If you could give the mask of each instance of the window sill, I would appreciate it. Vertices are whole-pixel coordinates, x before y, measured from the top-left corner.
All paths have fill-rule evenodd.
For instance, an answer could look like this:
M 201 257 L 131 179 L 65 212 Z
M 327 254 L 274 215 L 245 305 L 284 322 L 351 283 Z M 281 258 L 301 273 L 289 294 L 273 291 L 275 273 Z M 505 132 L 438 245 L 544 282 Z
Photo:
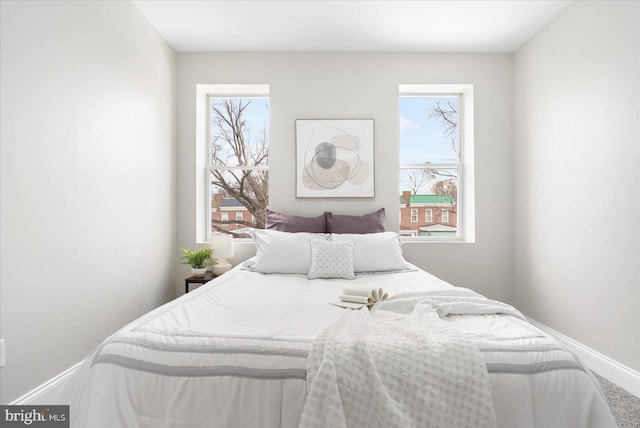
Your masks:
M 434 238 L 402 237 L 403 244 L 448 244 L 473 244 L 476 242 L 472 240 L 467 240 L 460 238 Z M 250 238 L 234 238 L 233 243 L 241 245 L 253 244 L 253 240 Z M 197 242 L 197 246 L 208 246 L 210 242 L 206 241 L 201 242 Z
M 253 244 L 253 240 L 250 238 L 234 238 L 233 241 L 234 245 L 237 244 Z M 207 241 L 200 241 L 200 240 L 196 242 L 197 247 L 198 246 L 209 246 L 211 242 Z
M 476 242 L 472 240 L 466 240 L 462 238 L 438 238 L 430 237 L 432 238 L 422 237 L 403 237 L 402 240 L 403 244 L 431 244 L 435 243 L 440 244 L 472 244 Z

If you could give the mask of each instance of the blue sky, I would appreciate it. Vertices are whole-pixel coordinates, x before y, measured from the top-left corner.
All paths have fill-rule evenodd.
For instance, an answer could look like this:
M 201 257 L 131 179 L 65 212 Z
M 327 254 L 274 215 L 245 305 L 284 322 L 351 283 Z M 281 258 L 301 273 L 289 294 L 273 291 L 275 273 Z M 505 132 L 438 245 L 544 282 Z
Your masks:
M 436 163 L 456 162 L 457 155 L 451 146 L 450 137 L 444 134 L 444 130 L 440 122 L 433 118 L 429 118 L 429 113 L 435 106 L 437 101 L 443 102 L 450 101 L 457 107 L 457 97 L 420 97 L 400 97 L 400 113 L 399 117 L 400 123 L 400 164 L 411 164 L 427 162 Z M 399 192 L 412 189 L 408 180 L 408 175 L 413 171 L 419 174 L 420 170 L 411 170 L 405 169 L 400 171 Z M 434 181 L 428 181 L 418 190 L 418 194 L 430 194 Z
M 248 128 L 254 130 L 261 130 L 265 126 L 268 133 L 269 130 L 269 97 L 263 98 L 253 98 L 250 104 L 245 111 L 245 119 L 246 119 Z
M 436 119 L 428 117 L 430 111 L 438 100 L 443 101 L 450 100 L 457 103 L 457 98 L 453 97 L 400 97 L 400 164 L 430 162 L 435 163 L 455 161 L 456 155 L 451 147 L 450 138 L 444 135 L 442 126 Z

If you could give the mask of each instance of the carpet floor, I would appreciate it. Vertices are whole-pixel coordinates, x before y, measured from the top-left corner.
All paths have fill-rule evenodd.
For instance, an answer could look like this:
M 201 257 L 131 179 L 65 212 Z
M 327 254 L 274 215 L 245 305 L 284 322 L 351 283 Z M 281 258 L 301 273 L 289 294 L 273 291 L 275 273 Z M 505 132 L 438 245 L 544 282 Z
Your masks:
M 594 374 L 602 386 L 608 403 L 619 428 L 640 428 L 640 398 L 636 397 L 604 378 L 594 373 Z

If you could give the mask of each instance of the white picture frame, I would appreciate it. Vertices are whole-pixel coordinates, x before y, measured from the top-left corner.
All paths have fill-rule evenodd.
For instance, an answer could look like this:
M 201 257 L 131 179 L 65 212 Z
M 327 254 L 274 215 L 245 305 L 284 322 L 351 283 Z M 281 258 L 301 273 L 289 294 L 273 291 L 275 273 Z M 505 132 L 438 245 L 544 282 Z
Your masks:
M 374 119 L 297 119 L 296 124 L 296 198 L 369 198 L 374 196 Z

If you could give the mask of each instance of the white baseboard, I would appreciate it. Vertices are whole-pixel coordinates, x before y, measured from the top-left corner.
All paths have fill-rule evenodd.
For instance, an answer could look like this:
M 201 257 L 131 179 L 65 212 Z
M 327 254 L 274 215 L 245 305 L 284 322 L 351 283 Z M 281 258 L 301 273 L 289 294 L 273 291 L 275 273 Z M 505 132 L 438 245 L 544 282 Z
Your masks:
M 635 396 L 640 398 L 640 373 L 564 335 L 534 320 L 527 318 L 532 324 L 554 337 L 561 342 L 577 355 L 588 368 L 619 386 Z
M 19 405 L 42 404 L 69 404 L 67 403 L 58 403 L 55 399 L 56 393 L 59 389 L 70 377 L 73 373 L 83 361 L 81 361 L 63 372 L 10 403 L 8 405 Z

